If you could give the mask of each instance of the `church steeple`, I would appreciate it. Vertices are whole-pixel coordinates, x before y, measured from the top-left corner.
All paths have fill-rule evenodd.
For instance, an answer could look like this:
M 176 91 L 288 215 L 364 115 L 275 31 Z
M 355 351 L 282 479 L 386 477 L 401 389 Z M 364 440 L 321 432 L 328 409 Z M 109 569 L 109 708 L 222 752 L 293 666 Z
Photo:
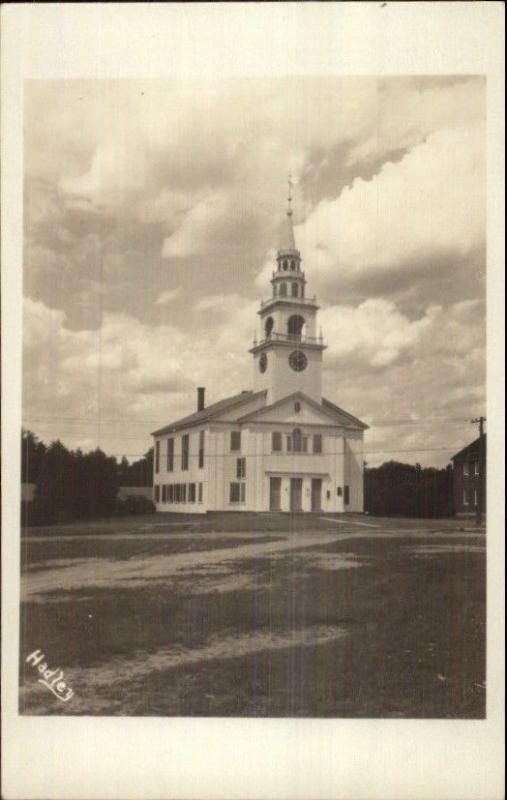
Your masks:
M 293 225 L 292 194 L 292 180 L 289 174 L 289 184 L 288 205 L 286 215 L 281 227 L 280 244 L 277 254 L 277 269 L 272 278 L 273 296 L 285 297 L 286 296 L 304 298 L 306 282 L 304 272 L 301 271 L 301 256 L 299 251 L 296 247 Z
M 320 402 L 322 352 L 325 348 L 321 332 L 317 337 L 316 318 L 318 308 L 315 297 L 305 298 L 306 277 L 301 268 L 301 255 L 296 246 L 293 225 L 292 194 L 292 182 L 289 175 L 289 190 L 287 211 L 281 229 L 280 244 L 276 257 L 277 269 L 271 274 L 272 297 L 261 303 L 260 314 L 262 329 L 260 341 L 256 340 L 250 352 L 254 355 L 255 389 L 267 388 L 270 402 L 274 402 L 292 391 L 301 391 Z
M 280 245 L 280 251 L 285 252 L 297 252 L 295 242 L 293 226 L 292 195 L 292 185 L 291 175 L 289 175 L 288 185 L 289 191 L 288 198 L 288 205 L 286 214 L 286 218 L 281 228 Z

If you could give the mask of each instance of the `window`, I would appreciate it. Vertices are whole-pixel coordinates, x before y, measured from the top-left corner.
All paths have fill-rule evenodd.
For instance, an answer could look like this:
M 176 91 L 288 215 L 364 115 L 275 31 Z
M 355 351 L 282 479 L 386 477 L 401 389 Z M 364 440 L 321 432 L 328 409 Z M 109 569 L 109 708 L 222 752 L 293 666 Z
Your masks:
M 196 497 L 196 484 L 194 483 L 190 483 L 188 489 L 188 501 L 191 503 L 195 503 Z
M 274 325 L 274 321 L 272 317 L 268 317 L 266 320 L 265 325 L 265 334 L 266 338 L 270 337 L 273 330 Z
M 465 477 L 469 476 L 469 466 L 468 462 L 464 462 L 463 467 L 463 474 Z
M 236 468 L 236 477 L 239 478 L 245 478 L 246 476 L 246 458 L 242 457 L 244 458 L 239 458 L 237 459 Z
M 474 463 L 474 474 L 477 478 L 480 474 L 479 463 L 480 462 L 476 461 Z
M 167 440 L 167 471 L 171 473 L 174 469 L 174 440 L 175 439 L 171 438 Z
M 292 443 L 294 452 L 302 452 L 302 434 L 300 429 L 294 429 L 292 436 Z
M 180 495 L 179 488 L 179 484 L 175 484 L 174 487 L 174 501 L 175 503 L 179 503 L 180 501 Z
M 313 452 L 316 453 L 322 453 L 322 435 L 320 434 L 314 434 L 313 437 Z
M 205 436 L 205 432 L 200 430 L 199 437 L 199 448 L 198 465 L 199 469 L 204 467 L 204 456 Z
M 298 284 L 296 283 L 292 283 L 291 290 L 292 297 L 298 297 Z
M 286 283 L 282 283 L 280 286 L 280 296 L 285 297 L 287 294 L 287 285 Z
M 288 264 L 287 260 L 284 260 L 283 263 L 283 269 L 286 270 L 288 269 Z
M 344 504 L 347 505 L 350 503 L 350 488 L 347 484 L 344 488 Z
M 295 271 L 296 267 L 295 260 L 291 260 L 290 265 L 290 267 L 291 271 Z
M 343 493 L 342 491 L 342 487 L 340 486 L 338 487 L 337 488 L 337 496 L 340 497 L 341 497 Z
M 478 492 L 476 488 L 474 491 L 474 503 L 475 507 L 478 507 Z
M 155 445 L 155 472 L 157 473 L 159 472 L 160 464 L 160 443 L 158 440 Z
M 162 502 L 165 503 L 166 501 L 166 485 L 162 485 Z
M 155 485 L 154 488 L 154 490 L 155 502 L 158 503 L 160 499 L 160 489 L 159 485 Z
M 187 490 L 186 484 L 181 484 L 180 487 L 180 496 L 181 502 L 185 503 L 186 501 L 186 488 Z
M 246 488 L 246 484 L 238 482 L 230 482 L 230 503 L 245 503 Z
M 231 451 L 241 451 L 241 432 L 237 431 L 231 431 L 231 438 L 230 445 Z
M 289 317 L 287 324 L 287 330 L 288 334 L 291 339 L 300 340 L 304 325 L 305 325 L 305 319 L 300 315 L 296 314 Z
M 272 435 L 272 451 L 275 452 L 281 452 L 282 448 L 282 436 L 280 432 L 273 432 Z
M 174 501 L 174 485 L 172 484 L 171 483 L 168 487 L 168 501 L 169 503 L 173 503 Z
M 189 435 L 187 434 L 182 436 L 182 441 L 181 464 L 181 470 L 188 470 L 189 462 Z
M 469 504 L 468 491 L 468 490 L 466 487 L 463 492 L 463 505 L 466 506 Z
M 203 485 L 201 481 L 198 485 L 198 502 L 201 503 L 203 502 Z

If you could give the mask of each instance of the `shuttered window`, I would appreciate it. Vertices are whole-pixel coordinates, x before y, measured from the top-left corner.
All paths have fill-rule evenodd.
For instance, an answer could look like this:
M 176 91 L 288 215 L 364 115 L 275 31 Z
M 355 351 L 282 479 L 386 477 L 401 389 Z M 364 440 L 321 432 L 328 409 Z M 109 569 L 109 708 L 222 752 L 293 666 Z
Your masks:
M 174 469 L 174 440 L 175 439 L 171 438 L 167 440 L 167 471 L 172 472 Z
M 181 465 L 181 470 L 188 470 L 189 464 L 189 435 L 187 434 L 182 436 L 182 442 Z

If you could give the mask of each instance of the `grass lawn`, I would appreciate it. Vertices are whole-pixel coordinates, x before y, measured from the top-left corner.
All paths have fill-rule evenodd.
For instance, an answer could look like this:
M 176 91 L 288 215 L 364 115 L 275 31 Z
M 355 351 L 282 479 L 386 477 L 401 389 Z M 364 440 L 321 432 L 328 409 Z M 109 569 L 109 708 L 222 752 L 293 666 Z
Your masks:
M 483 718 L 485 713 L 485 535 L 472 524 L 457 521 L 388 520 L 358 516 L 270 515 L 229 514 L 200 517 L 162 515 L 26 530 L 22 542 L 22 618 L 20 668 L 20 712 L 26 714 L 372 717 Z M 25 662 L 28 653 L 41 649 L 51 670 L 60 667 L 75 695 L 65 704 L 39 683 L 36 668 Z

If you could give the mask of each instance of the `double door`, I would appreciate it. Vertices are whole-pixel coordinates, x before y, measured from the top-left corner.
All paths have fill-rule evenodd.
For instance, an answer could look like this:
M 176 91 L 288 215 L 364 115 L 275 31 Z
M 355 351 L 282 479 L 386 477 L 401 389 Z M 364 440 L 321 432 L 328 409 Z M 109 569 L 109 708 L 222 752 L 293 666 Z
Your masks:
M 303 478 L 293 477 L 290 480 L 290 512 L 298 512 L 302 511 L 303 497 Z M 270 477 L 270 511 L 281 511 L 282 479 L 279 477 Z M 316 513 L 321 511 L 322 478 L 313 478 L 311 484 L 311 511 Z

